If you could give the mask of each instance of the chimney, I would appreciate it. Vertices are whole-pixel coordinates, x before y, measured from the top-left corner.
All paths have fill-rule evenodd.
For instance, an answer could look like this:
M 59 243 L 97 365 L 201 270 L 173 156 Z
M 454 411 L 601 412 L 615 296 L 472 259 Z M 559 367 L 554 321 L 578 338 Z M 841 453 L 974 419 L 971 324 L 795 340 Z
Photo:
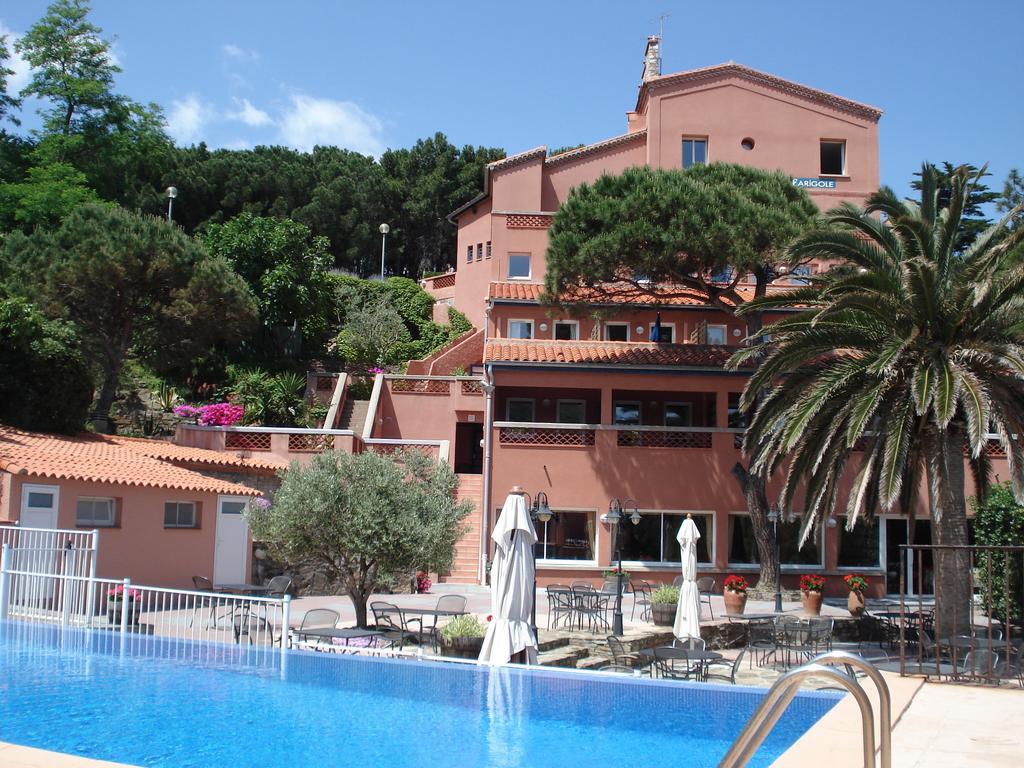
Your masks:
M 653 35 L 648 37 L 644 57 L 644 65 L 642 82 L 645 83 L 661 75 L 660 36 Z

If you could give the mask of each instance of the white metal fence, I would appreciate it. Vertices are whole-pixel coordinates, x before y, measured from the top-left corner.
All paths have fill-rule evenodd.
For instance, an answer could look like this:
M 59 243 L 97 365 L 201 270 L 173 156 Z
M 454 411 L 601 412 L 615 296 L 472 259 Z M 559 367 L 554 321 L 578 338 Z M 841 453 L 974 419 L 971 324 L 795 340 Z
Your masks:
M 129 579 L 119 580 L 97 578 L 94 574 L 80 575 L 76 568 L 56 567 L 56 562 L 35 560 L 4 542 L 0 559 L 0 618 L 115 631 L 120 633 L 123 640 L 135 636 L 145 635 L 197 642 L 227 642 L 271 649 L 277 646 L 283 652 L 286 647 L 289 622 L 290 598 L 257 597 L 210 591 L 183 590 L 132 584 Z M 53 567 L 29 568 L 25 565 Z M 45 547 L 39 547 L 40 552 L 49 552 Z

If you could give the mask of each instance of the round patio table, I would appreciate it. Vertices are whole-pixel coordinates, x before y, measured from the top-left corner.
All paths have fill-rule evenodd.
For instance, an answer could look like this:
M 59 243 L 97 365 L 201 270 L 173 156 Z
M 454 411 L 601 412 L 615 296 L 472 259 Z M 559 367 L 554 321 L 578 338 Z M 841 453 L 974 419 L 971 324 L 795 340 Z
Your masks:
M 326 649 L 340 649 L 350 647 L 350 640 L 372 638 L 376 644 L 376 638 L 384 636 L 380 630 L 357 628 L 318 628 L 292 631 L 295 637 L 304 639 L 311 638 L 328 641 L 322 648 Z M 333 640 L 344 640 L 344 645 L 336 645 Z
M 264 595 L 269 592 L 269 585 L 262 585 L 241 583 L 239 584 L 220 584 L 214 585 L 214 589 L 218 591 L 227 593 L 253 596 Z
M 720 660 L 724 659 L 724 655 L 718 652 L 703 650 L 691 650 L 683 648 L 669 647 L 660 647 L 656 649 L 651 648 L 639 650 L 639 654 L 644 657 L 653 659 L 655 656 L 654 650 L 658 650 L 663 657 L 673 659 L 682 659 L 706 662 Z

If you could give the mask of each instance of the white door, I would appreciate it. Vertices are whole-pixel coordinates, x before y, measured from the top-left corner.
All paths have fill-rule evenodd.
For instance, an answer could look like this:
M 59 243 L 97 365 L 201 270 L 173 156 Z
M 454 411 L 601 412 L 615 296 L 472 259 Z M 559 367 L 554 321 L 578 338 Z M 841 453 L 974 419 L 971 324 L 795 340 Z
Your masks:
M 48 531 L 19 530 L 16 548 L 16 561 L 13 568 L 33 574 L 57 574 L 58 564 L 56 534 Z M 19 529 L 57 529 L 60 488 L 56 486 L 25 484 L 22 489 Z M 37 605 L 53 596 L 54 579 L 28 576 L 23 578 L 31 582 L 28 589 Z
M 246 566 L 249 543 L 249 532 L 244 513 L 250 500 L 246 497 L 220 496 L 218 500 L 214 573 L 213 580 L 215 585 L 248 583 L 249 579 L 246 573 Z

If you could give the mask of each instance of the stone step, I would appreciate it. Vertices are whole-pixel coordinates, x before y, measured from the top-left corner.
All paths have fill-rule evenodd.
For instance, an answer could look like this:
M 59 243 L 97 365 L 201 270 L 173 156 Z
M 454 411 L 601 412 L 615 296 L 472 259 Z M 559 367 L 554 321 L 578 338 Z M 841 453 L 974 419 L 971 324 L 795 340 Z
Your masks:
M 581 660 L 589 655 L 588 649 L 569 646 L 565 648 L 559 648 L 539 653 L 538 658 L 538 663 L 543 666 L 572 668 L 576 668 Z

